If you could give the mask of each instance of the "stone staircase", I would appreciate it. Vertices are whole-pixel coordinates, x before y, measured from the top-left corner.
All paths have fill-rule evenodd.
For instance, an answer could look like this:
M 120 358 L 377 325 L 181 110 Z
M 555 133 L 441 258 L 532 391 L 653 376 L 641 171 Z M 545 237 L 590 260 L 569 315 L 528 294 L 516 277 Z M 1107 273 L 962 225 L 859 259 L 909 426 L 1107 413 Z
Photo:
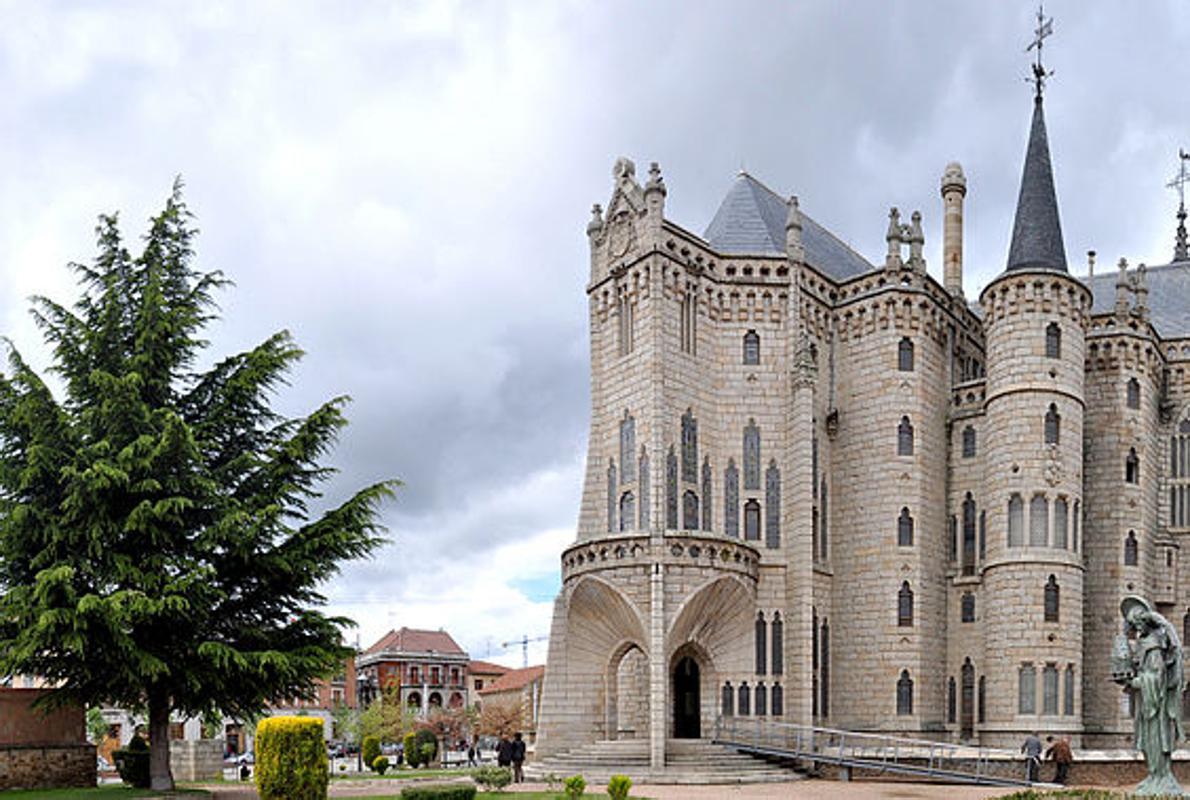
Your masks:
M 702 739 L 672 739 L 667 742 L 667 757 L 665 770 L 653 770 L 650 766 L 648 741 L 643 739 L 599 741 L 525 765 L 526 776 L 532 780 L 541 780 L 549 773 L 561 777 L 582 774 L 589 783 L 605 784 L 612 775 L 621 774 L 629 776 L 636 783 L 671 784 L 731 784 L 798 781 L 802 776 L 791 768 L 778 766 Z

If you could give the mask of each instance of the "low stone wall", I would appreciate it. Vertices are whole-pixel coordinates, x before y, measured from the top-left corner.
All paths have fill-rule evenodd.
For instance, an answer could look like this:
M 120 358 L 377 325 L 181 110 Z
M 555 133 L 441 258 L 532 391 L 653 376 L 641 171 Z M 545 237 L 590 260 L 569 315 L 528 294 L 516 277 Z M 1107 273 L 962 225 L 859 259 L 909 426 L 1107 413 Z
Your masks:
M 96 749 L 92 744 L 47 746 L 25 745 L 0 746 L 0 790 L 78 787 L 94 787 L 96 783 Z
M 48 713 L 32 706 L 47 691 L 37 689 L 0 689 L 0 790 L 15 788 L 90 787 L 96 784 L 96 747 L 86 741 L 84 711 L 79 707 L 62 708 Z
M 223 748 L 224 744 L 222 739 L 204 739 L 200 740 L 175 740 L 170 743 L 170 764 L 172 775 L 176 781 L 195 782 L 221 780 L 223 772 Z

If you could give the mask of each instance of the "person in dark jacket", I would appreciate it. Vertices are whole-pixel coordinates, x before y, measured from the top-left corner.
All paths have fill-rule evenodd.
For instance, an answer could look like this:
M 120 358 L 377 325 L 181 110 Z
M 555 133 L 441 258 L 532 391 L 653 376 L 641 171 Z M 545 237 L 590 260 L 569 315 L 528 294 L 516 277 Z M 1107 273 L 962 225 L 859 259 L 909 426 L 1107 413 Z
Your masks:
M 526 749 L 526 745 L 520 732 L 514 734 L 514 740 L 511 744 L 512 749 L 511 755 L 514 777 L 514 782 L 519 783 L 524 782 L 523 769 L 523 764 L 525 759 Z
M 512 763 L 513 748 L 513 744 L 506 736 L 502 736 L 496 748 L 497 761 L 497 765 L 501 767 L 510 767 Z

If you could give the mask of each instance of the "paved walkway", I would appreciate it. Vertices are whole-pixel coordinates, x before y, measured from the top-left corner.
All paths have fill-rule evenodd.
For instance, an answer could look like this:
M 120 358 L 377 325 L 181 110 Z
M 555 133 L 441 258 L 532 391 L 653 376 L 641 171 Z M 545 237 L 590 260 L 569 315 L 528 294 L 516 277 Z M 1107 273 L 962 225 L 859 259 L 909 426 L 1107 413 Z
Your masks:
M 632 788 L 632 797 L 646 797 L 658 800 L 949 800 L 977 800 L 1011 794 L 1012 789 L 1001 787 L 978 787 L 937 784 L 887 782 L 847 782 L 820 780 L 802 780 L 794 782 L 729 786 L 639 785 Z M 381 780 L 335 781 L 330 788 L 330 796 L 346 798 L 373 795 L 390 795 L 395 798 L 406 781 Z M 215 800 L 256 800 L 258 794 L 249 786 L 210 785 Z M 509 787 L 510 794 L 525 791 L 547 791 L 549 787 L 539 783 L 527 783 Z M 599 786 L 589 788 L 589 792 L 604 789 Z

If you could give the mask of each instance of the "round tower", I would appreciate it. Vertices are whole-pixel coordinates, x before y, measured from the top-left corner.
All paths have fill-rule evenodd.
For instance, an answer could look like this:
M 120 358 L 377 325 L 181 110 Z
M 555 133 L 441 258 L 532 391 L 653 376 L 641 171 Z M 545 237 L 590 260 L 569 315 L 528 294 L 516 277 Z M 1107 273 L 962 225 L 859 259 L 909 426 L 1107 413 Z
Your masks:
M 985 501 L 988 521 L 984 589 L 986 704 L 981 738 L 985 744 L 1016 745 L 1029 730 L 1081 734 L 1083 571 L 1081 548 L 1085 340 L 1092 294 L 1081 282 L 1068 275 L 1054 187 L 1040 93 L 1035 104 L 1007 268 L 980 296 L 985 328 L 987 361 Z
M 966 190 L 966 179 L 960 164 L 951 161 L 947 166 L 941 179 L 941 191 L 944 207 L 943 240 L 943 265 L 944 287 L 953 294 L 962 294 L 963 218 L 963 207 Z

